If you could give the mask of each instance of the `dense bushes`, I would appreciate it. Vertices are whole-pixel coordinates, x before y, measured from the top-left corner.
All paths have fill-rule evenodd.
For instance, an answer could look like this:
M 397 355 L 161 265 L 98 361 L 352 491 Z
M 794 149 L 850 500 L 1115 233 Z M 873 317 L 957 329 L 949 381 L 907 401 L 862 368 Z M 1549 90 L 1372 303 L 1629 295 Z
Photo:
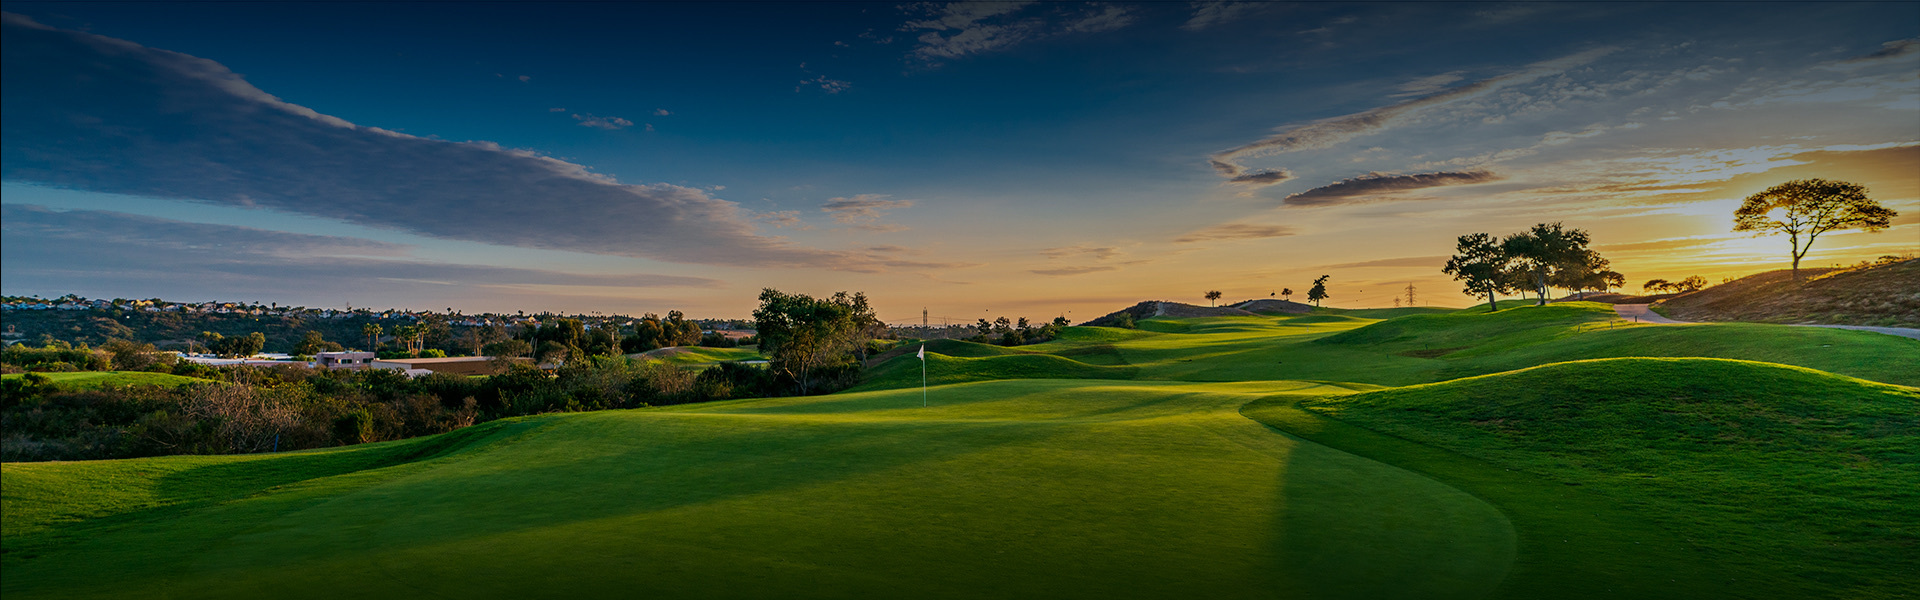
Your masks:
M 63 342 L 52 342 L 43 347 L 35 348 L 20 343 L 0 350 L 0 364 L 6 365 L 8 373 L 29 371 L 54 372 L 105 370 L 111 368 L 111 357 L 107 352 L 91 349 L 85 344 L 73 346 Z
M 727 363 L 697 372 L 664 363 L 597 357 L 569 364 L 550 374 L 526 365 L 515 365 L 500 375 L 484 378 L 437 374 L 411 379 L 396 370 L 328 371 L 296 367 L 208 369 L 200 374 L 220 381 L 175 387 L 137 386 L 89 390 L 67 389 L 36 374 L 7 379 L 0 387 L 0 461 L 119 458 L 172 454 L 227 454 L 328 447 L 442 433 L 495 418 L 544 413 L 628 408 L 772 395 L 795 388 L 795 383 L 750 365 Z M 858 372 L 816 374 L 823 380 L 849 385 Z M 44 358 L 71 360 L 80 355 L 45 354 Z M 107 355 L 86 350 L 84 356 Z

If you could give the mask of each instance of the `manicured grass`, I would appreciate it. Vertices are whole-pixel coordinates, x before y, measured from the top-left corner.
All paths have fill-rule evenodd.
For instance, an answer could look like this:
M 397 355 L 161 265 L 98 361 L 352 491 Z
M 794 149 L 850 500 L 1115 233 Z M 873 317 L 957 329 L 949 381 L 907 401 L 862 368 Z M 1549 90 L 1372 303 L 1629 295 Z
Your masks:
M 1765 585 L 1753 581 L 1743 582 L 1706 558 L 1698 547 L 1616 500 L 1573 486 L 1434 447 L 1387 435 L 1299 408 L 1299 397 L 1272 397 L 1248 404 L 1241 410 L 1246 416 L 1294 436 L 1359 456 L 1415 471 L 1491 503 L 1510 519 L 1516 532 L 1516 561 L 1500 587 L 1486 597 L 1525 600 L 1544 598 L 1768 598 Z
M 729 348 L 715 348 L 691 346 L 658 349 L 637 355 L 642 358 L 680 365 L 709 365 L 722 362 L 758 360 L 767 360 L 755 346 L 748 346 Z
M 1549 363 L 1600 357 L 1703 357 L 1754 360 L 1807 367 L 1887 383 L 1920 386 L 1920 340 L 1847 330 L 1736 323 L 1677 326 L 1634 324 L 1619 319 L 1608 305 L 1580 302 L 1506 308 L 1493 313 L 1471 308 L 1446 314 L 1412 315 L 1379 322 L 1338 315 L 1311 315 L 1295 317 L 1224 317 L 1167 321 L 1185 333 L 1149 335 L 1111 344 L 1127 363 L 1141 368 L 1137 378 L 1186 381 L 1327 380 L 1389 385 L 1407 385 L 1501 372 Z
M 1133 367 L 1093 365 L 1050 354 L 1007 354 L 975 358 L 948 356 L 930 351 L 926 354 L 925 383 L 931 385 L 998 380 L 1030 379 L 1132 379 L 1139 370 Z M 854 391 L 917 388 L 923 384 L 921 360 L 912 353 L 890 359 L 879 366 L 869 370 Z
M 211 380 L 167 374 L 135 371 L 124 372 L 118 371 L 83 372 L 39 373 L 64 389 L 97 389 L 110 386 L 149 385 L 171 387 L 193 383 L 205 383 Z M 26 374 L 5 374 L 0 377 L 9 380 L 23 378 Z
M 1495 375 L 1304 401 L 1306 409 L 1373 430 L 1452 451 L 1562 484 L 1578 485 L 1653 518 L 1741 578 L 1797 597 L 1900 598 L 1920 575 L 1920 389 L 1876 383 L 1776 364 L 1712 359 L 1639 359 L 1566 362 Z M 1530 509 L 1524 504 L 1501 507 L 1510 514 Z
M 1059 381 L 998 381 L 938 387 L 933 408 L 920 410 L 918 390 L 732 402 L 693 407 L 556 415 L 509 423 L 452 451 L 403 463 L 292 482 L 124 519 L 61 539 L 43 532 L 79 524 L 44 522 L 31 558 L 8 548 L 1 587 L 8 598 L 161 596 L 224 597 L 460 597 L 701 596 L 814 597 L 1271 597 L 1279 590 L 1326 598 L 1375 598 L 1386 592 L 1429 598 L 1479 597 L 1499 583 L 1513 557 L 1513 533 L 1505 518 L 1482 501 L 1412 473 L 1276 435 L 1235 412 L 1238 406 L 1263 395 L 1337 391 L 1314 384 L 1154 384 Z M 200 479 L 219 467 L 256 471 L 272 463 L 367 451 L 359 448 L 289 456 L 170 459 L 5 466 L 9 486 L 19 472 L 83 505 L 100 501 L 87 487 L 124 487 L 109 475 L 164 470 L 145 489 L 164 505 L 171 490 L 249 487 Z
M 927 342 L 930 408 L 921 408 L 921 362 L 908 351 L 879 362 L 855 389 L 838 394 L 513 419 L 415 440 L 288 454 L 3 465 L 0 591 L 8 597 L 580 597 L 946 597 L 1653 598 L 1898 597 L 1920 564 L 1920 395 L 1920 366 L 1920 341 L 1853 331 L 1762 325 L 1651 326 L 1620 322 L 1604 304 L 1507 302 L 1501 308 L 1321 310 L 1305 315 L 1142 320 L 1138 330 L 1073 326 L 1048 343 L 1011 348 L 949 340 Z M 746 349 L 694 349 L 665 359 L 691 365 L 745 358 Z

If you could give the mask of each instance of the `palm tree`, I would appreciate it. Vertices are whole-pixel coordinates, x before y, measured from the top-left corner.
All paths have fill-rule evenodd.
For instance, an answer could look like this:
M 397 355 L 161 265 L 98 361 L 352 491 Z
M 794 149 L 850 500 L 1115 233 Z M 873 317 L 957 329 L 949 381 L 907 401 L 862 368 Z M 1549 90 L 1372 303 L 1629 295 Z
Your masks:
M 1205 293 L 1205 298 L 1209 300 L 1211 306 L 1224 294 L 1217 290 L 1212 290 Z
M 369 323 L 362 326 L 363 334 L 369 337 L 369 351 L 376 349 L 379 336 L 383 333 L 383 327 L 376 323 Z

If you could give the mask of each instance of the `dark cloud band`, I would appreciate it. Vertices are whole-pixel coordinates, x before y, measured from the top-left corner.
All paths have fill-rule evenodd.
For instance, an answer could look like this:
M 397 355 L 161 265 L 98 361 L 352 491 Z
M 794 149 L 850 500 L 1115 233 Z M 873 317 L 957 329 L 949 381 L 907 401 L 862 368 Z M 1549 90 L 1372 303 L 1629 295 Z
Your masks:
M 1500 179 L 1497 175 L 1487 171 L 1466 171 L 1462 172 L 1441 172 L 1407 175 L 1391 175 L 1374 173 L 1341 181 L 1288 196 L 1283 202 L 1290 206 L 1315 206 L 1361 202 L 1382 194 L 1434 187 L 1483 183 Z
M 360 126 L 275 98 L 217 62 L 106 37 L 44 26 L 17 15 L 4 15 L 4 110 L 0 122 L 6 133 L 0 147 L 0 178 L 92 191 L 274 209 L 448 239 L 705 264 L 754 267 L 807 267 L 870 271 L 897 265 L 856 253 L 812 249 L 756 234 L 750 216 L 733 204 L 692 188 L 664 184 L 629 185 L 561 160 L 483 142 L 453 143 Z

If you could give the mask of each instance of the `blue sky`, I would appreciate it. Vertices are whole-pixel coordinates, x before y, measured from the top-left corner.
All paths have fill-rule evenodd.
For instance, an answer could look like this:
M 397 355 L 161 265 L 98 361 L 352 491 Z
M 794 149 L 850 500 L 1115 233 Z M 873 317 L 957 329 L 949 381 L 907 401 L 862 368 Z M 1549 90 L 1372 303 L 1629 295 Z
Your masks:
M 1738 198 L 1791 177 L 1851 175 L 1903 215 L 1890 232 L 1836 236 L 1814 257 L 1836 262 L 1919 250 L 1920 5 L 1909 3 L 1465 3 L 477 4 L 67 4 L 6 2 L 5 293 L 245 299 L 313 305 L 453 306 L 469 310 L 687 311 L 697 315 L 743 315 L 760 286 L 816 293 L 865 289 L 893 313 L 1093 314 L 1144 298 L 1185 299 L 1214 288 L 1243 299 L 1333 273 L 1338 304 L 1385 305 L 1389 291 L 1417 281 L 1433 302 L 1467 304 L 1433 262 L 1463 232 L 1507 233 L 1544 220 L 1588 228 L 1628 278 L 1739 275 L 1774 267 L 1785 249 L 1725 231 Z M 119 252 L 53 252 L 63 243 L 137 230 L 178 235 L 120 240 Z M 248 252 L 211 252 L 195 239 L 255 239 Z M 365 278 L 316 263 L 364 259 Z M 150 264 L 113 256 L 169 257 Z

